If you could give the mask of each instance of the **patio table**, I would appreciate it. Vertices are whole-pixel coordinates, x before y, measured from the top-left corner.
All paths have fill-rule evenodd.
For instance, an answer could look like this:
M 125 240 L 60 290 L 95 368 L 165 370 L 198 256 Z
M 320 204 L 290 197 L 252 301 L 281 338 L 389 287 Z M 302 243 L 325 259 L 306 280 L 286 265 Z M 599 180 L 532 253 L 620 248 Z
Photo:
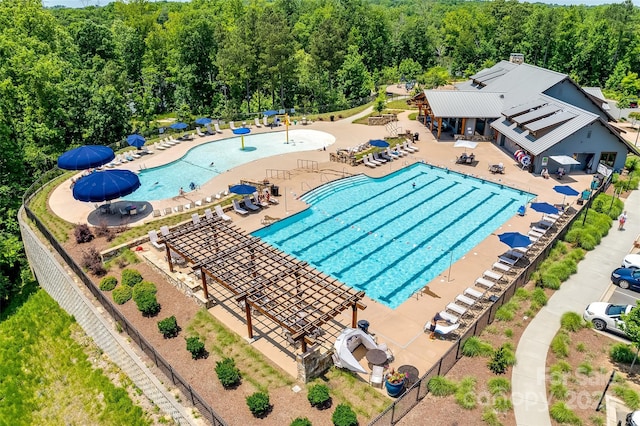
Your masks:
M 369 362 L 374 365 L 383 365 L 387 360 L 387 355 L 385 351 L 378 349 L 372 349 L 367 352 L 366 357 Z
M 406 374 L 405 383 L 407 388 L 411 387 L 419 378 L 419 370 L 415 366 L 409 365 L 403 365 L 398 368 L 398 372 Z

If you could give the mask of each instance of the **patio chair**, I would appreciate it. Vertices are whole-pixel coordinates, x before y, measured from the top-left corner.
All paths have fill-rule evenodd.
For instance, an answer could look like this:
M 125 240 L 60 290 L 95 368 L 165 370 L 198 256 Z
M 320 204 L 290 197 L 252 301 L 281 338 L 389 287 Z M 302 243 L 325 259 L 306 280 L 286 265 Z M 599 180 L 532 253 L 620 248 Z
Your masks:
M 232 220 L 231 217 L 225 214 L 220 205 L 216 205 L 214 206 L 216 213 L 216 215 L 221 219 L 224 221 L 230 221 Z M 234 208 L 235 210 L 235 205 Z
M 419 150 L 411 146 L 409 146 L 408 141 L 405 141 L 401 147 L 406 151 L 411 152 L 409 153 L 414 153 L 418 151 Z
M 374 365 L 369 379 L 369 384 L 372 386 L 381 388 L 384 380 L 384 366 L 382 366 Z
M 410 153 L 406 151 L 401 148 L 400 144 L 396 144 L 394 153 L 395 152 L 399 154 L 398 155 L 404 156 L 409 154 Z
M 177 265 L 182 266 L 186 265 L 186 259 L 174 251 L 172 250 L 170 251 L 171 261 L 172 263 Z
M 201 131 L 200 127 L 196 127 L 196 132 L 199 137 L 204 137 L 207 135 Z
M 446 309 L 453 312 L 459 316 L 463 316 L 467 313 L 468 309 L 465 307 L 458 305 L 457 304 L 452 302 L 446 305 Z
M 254 211 L 260 210 L 260 207 L 253 204 L 247 195 L 246 194 L 243 198 L 244 204 L 247 209 Z
M 192 208 L 193 208 L 193 203 L 188 203 L 184 205 L 184 210 L 188 210 Z
M 434 333 L 438 334 L 441 338 L 453 332 L 459 328 L 461 324 L 457 323 L 455 323 L 450 325 L 446 325 L 436 324 L 435 328 Z M 425 332 L 430 330 L 431 328 L 431 323 L 430 321 L 425 324 L 424 329 Z
M 204 212 L 204 215 L 207 220 L 214 220 L 212 210 L 210 208 L 206 208 Z
M 376 161 L 384 164 L 385 162 L 386 164 L 387 160 L 379 156 L 378 152 L 376 152 L 372 154 L 372 158 Z
M 267 127 L 269 126 L 268 122 L 268 118 L 267 116 L 263 116 L 263 124 L 266 128 Z
M 258 117 L 257 116 L 254 120 L 254 123 L 257 128 L 261 128 L 262 126 Z
M 233 208 L 235 212 L 241 215 L 245 215 L 248 214 L 248 211 L 239 206 L 237 199 L 233 199 L 232 202 Z
M 253 202 L 261 207 L 268 207 L 269 205 L 269 203 L 268 202 L 260 201 L 259 193 L 256 191 L 252 194 L 253 196 Z
M 229 126 L 232 131 L 237 129 L 237 127 L 235 125 L 234 121 L 230 121 L 229 124 Z
M 173 211 L 171 207 L 165 207 L 163 211 L 163 215 L 169 215 L 173 213 Z
M 218 123 L 215 123 L 214 126 L 216 133 L 220 133 L 219 134 L 223 133 L 223 132 L 220 128 Z
M 162 235 L 162 236 L 166 236 L 170 234 L 170 232 L 169 227 L 165 225 L 166 226 L 161 226 L 160 231 Z
M 378 166 L 374 163 L 369 161 L 368 156 L 363 156 L 362 158 L 363 164 L 371 168 L 375 168 Z
M 378 345 L 377 349 L 381 350 L 385 352 L 387 356 L 387 361 L 389 362 L 393 361 L 394 357 L 393 353 L 392 352 L 388 347 L 386 343 L 382 343 Z
M 200 217 L 198 213 L 193 213 L 191 219 L 192 217 L 192 222 L 195 226 L 196 225 L 200 223 Z
M 401 156 L 398 154 L 393 153 L 389 147 L 387 147 L 386 150 L 386 155 L 395 160 L 396 159 L 397 159 Z
M 157 231 L 153 230 L 148 232 L 148 234 L 150 241 L 153 246 L 159 250 L 164 250 L 165 248 L 165 244 L 161 243 L 158 242 L 158 236 Z

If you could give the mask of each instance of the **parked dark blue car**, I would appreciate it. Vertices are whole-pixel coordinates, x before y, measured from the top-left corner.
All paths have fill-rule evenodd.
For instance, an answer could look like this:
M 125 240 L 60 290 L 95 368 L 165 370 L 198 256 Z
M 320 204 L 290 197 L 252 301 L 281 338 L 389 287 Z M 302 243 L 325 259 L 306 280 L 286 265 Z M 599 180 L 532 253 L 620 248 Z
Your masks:
M 623 289 L 630 289 L 636 291 L 640 291 L 640 269 L 632 268 L 618 268 L 613 271 L 611 275 L 611 279 L 613 283 L 619 286 Z

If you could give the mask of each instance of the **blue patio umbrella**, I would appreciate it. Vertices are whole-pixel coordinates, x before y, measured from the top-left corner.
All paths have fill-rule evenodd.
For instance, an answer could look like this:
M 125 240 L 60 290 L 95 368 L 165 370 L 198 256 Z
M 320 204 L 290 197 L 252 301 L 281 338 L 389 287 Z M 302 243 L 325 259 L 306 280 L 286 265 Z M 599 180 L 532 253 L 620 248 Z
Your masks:
M 244 151 L 244 135 L 251 133 L 249 128 L 237 128 L 233 130 L 233 133 L 236 135 L 241 135 L 241 146 Z
M 178 122 L 171 124 L 169 127 L 173 129 L 180 130 L 186 129 L 188 126 L 186 123 L 182 122 Z
M 383 140 L 378 139 L 376 140 L 370 140 L 369 143 L 372 146 L 384 148 L 389 147 L 389 143 Z
M 137 148 L 142 148 L 140 147 L 144 146 L 146 141 L 144 137 L 138 134 L 132 134 L 127 137 L 127 141 L 130 146 L 133 146 Z
M 207 117 L 200 117 L 202 118 L 198 118 L 194 121 L 198 124 L 203 125 L 210 124 L 212 121 L 212 119 Z
M 266 110 L 268 111 L 264 111 L 263 114 L 264 115 L 268 117 L 273 116 L 278 114 L 278 111 L 274 110 Z
M 91 173 L 90 175 L 80 178 L 75 184 L 73 188 L 73 197 L 79 201 L 94 202 L 108 201 L 125 196 L 133 192 L 140 187 L 140 180 L 136 174 L 127 170 L 109 170 Z
M 575 196 L 579 195 L 579 192 L 567 185 L 559 185 L 552 188 L 557 192 L 564 195 L 562 204 L 564 205 L 566 197 L 567 196 Z
M 58 167 L 67 170 L 83 170 L 101 166 L 108 163 L 114 159 L 115 157 L 114 151 L 109 147 L 96 145 L 85 145 L 66 152 L 58 157 Z
M 257 191 L 257 188 L 254 186 L 244 184 L 240 184 L 238 185 L 234 185 L 229 188 L 229 190 L 233 193 L 241 195 L 245 195 L 252 194 Z
M 529 237 L 518 232 L 509 232 L 498 235 L 500 241 L 506 244 L 511 248 L 520 247 L 526 247 L 530 245 L 531 241 Z
M 556 214 L 560 211 L 557 208 L 550 204 L 545 202 L 541 202 L 537 203 L 531 203 L 531 208 L 536 211 L 545 214 Z

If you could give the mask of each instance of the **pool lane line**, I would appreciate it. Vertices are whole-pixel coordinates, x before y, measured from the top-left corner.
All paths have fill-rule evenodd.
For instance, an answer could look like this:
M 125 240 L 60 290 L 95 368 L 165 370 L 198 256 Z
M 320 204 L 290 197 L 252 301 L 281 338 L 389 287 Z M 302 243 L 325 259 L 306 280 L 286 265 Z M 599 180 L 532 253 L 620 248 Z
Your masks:
M 435 263 L 445 256 L 450 255 L 450 252 L 460 245 L 466 239 L 466 235 L 460 238 L 457 243 L 453 244 L 448 250 L 442 252 L 442 254 L 428 264 L 417 273 L 405 281 L 405 283 L 397 287 L 385 296 L 378 297 L 378 299 L 383 300 L 389 303 L 391 298 L 409 285 L 417 280 L 422 273 L 424 271 L 428 269 Z M 517 200 L 511 198 L 511 201 L 504 206 L 501 211 L 497 212 L 476 226 L 473 232 L 476 231 L 507 208 L 518 204 Z M 419 250 L 423 244 L 421 244 L 414 249 Z M 454 226 L 456 222 L 452 222 L 450 226 Z M 468 232 L 467 235 L 471 233 L 472 232 Z

